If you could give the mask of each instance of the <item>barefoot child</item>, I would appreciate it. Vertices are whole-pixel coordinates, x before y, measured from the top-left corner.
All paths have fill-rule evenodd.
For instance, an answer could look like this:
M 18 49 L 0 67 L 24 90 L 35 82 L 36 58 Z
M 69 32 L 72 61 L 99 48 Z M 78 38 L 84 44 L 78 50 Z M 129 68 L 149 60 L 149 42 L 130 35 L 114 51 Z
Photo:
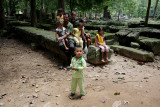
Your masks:
M 95 46 L 102 48 L 101 49 L 101 57 L 102 57 L 101 61 L 103 62 L 107 61 L 105 62 L 109 62 L 108 56 L 109 48 L 110 50 L 109 46 L 106 45 L 104 37 L 104 31 L 102 27 L 101 26 L 98 30 L 98 33 L 95 38 Z M 106 58 L 104 58 L 104 53 L 106 53 Z
M 86 24 L 86 20 L 85 19 L 81 19 L 80 22 L 83 23 L 83 28 L 82 29 L 84 36 L 82 34 L 83 42 L 87 42 L 87 47 L 90 47 L 88 46 L 92 44 L 91 37 L 90 33 L 86 33 L 84 29 Z
M 55 32 L 56 39 L 59 43 L 60 46 L 62 43 L 66 50 L 70 49 L 66 46 L 66 44 L 67 42 L 68 44 L 68 40 L 66 39 L 60 39 L 67 34 L 66 28 L 64 27 L 63 26 L 63 22 L 57 22 L 58 28 L 56 30 L 56 34 Z M 57 36 L 58 33 L 58 38 Z M 65 42 L 66 42 L 66 43 L 65 43 Z
M 85 70 L 86 66 L 86 62 L 82 56 L 83 52 L 83 50 L 81 46 L 76 46 L 74 53 L 75 51 L 75 57 L 73 57 L 71 62 L 70 66 L 72 70 L 72 77 L 71 90 L 71 94 L 68 96 L 74 96 L 76 92 L 76 88 L 78 84 L 80 91 L 82 101 L 83 100 L 85 95 L 84 84 L 84 75 L 83 71 Z
M 73 39 L 76 43 L 76 45 L 80 45 L 83 49 L 83 41 L 81 37 L 82 34 L 83 36 L 82 32 L 83 33 L 82 31 L 83 25 L 84 24 L 80 23 L 78 24 L 78 28 L 74 28 L 73 31 L 74 29 L 73 33 L 73 37 L 74 35 Z

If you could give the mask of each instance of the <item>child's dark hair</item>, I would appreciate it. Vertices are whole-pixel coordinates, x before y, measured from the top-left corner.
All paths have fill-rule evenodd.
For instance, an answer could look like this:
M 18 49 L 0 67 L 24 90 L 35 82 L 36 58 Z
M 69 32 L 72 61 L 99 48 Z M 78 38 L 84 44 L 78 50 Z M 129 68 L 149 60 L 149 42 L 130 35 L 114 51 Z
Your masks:
M 63 21 L 57 21 L 57 23 L 56 21 L 57 25 L 63 25 Z
M 72 11 L 71 15 L 76 14 L 76 11 Z
M 84 18 L 79 21 L 80 22 L 82 23 L 87 20 Z
M 79 45 L 78 44 L 75 48 L 75 49 L 78 48 L 83 48 Z
M 78 28 L 80 26 L 83 26 L 83 23 L 79 22 L 78 24 Z
M 103 30 L 104 31 L 103 27 L 99 27 L 98 29 L 98 33 Z
M 63 8 L 58 8 L 58 12 L 63 12 Z
M 69 13 L 64 13 L 64 15 L 68 15 L 68 17 L 70 17 Z

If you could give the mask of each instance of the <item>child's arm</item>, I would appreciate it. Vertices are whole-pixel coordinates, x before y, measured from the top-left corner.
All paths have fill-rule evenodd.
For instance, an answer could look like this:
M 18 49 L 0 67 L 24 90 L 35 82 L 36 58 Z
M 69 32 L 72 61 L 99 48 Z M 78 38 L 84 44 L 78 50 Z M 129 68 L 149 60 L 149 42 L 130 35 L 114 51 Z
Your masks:
M 77 67 L 77 71 L 81 70 L 79 71 L 81 71 L 85 69 L 86 67 L 86 62 L 83 58 L 82 60 L 82 66 L 81 67 Z
M 75 34 L 76 31 L 74 30 L 72 34 L 75 38 L 76 37 Z
M 77 68 L 73 67 L 73 57 L 71 61 L 70 68 L 73 70 L 77 70 Z
M 102 44 L 105 45 L 106 45 L 105 38 L 103 38 L 104 43 Z
M 101 45 L 99 42 L 97 35 L 96 36 L 96 43 L 99 45 Z
M 57 31 L 56 30 L 55 37 L 56 37 L 56 41 L 58 41 L 57 35 Z
M 60 41 L 68 37 L 69 33 L 66 31 L 68 30 L 65 31 L 66 35 L 63 36 L 63 35 L 61 35 L 62 37 L 59 39 L 59 42 L 62 42 Z

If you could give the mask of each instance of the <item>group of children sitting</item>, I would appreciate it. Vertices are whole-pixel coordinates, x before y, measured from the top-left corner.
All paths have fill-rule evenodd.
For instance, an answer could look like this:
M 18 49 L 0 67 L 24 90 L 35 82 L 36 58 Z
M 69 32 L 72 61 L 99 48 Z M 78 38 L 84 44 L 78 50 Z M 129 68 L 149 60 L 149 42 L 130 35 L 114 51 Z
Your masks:
M 83 50 L 84 42 L 87 47 L 92 44 L 91 36 L 90 33 L 86 33 L 84 29 L 85 29 L 86 21 L 86 19 L 81 19 L 78 23 L 77 17 L 76 19 L 77 13 L 74 11 L 73 11 L 69 20 L 73 25 L 74 29 L 73 27 L 73 32 L 71 33 L 72 37 L 72 38 L 76 44 L 76 46 L 81 46 Z M 69 50 L 68 46 L 69 44 L 67 38 L 63 39 L 60 42 L 59 39 L 64 36 L 68 34 L 67 29 L 63 26 L 64 22 L 64 20 L 63 9 L 59 8 L 61 9 L 58 9 L 57 24 L 58 27 L 57 27 L 55 35 L 56 36 L 56 40 L 60 43 L 58 44 L 63 44 L 63 45 L 67 51 L 68 50 Z M 108 63 L 109 61 L 108 56 L 109 48 L 105 43 L 104 34 L 104 30 L 103 28 L 99 28 L 98 30 L 98 34 L 95 37 L 95 46 L 101 48 L 102 55 L 101 53 L 102 58 L 101 60 L 102 62 L 106 62 Z M 106 57 L 104 59 L 104 53 L 106 53 Z
M 75 96 L 76 92 L 77 85 L 79 86 L 81 99 L 83 100 L 85 97 L 84 77 L 84 71 L 86 68 L 86 62 L 84 58 L 82 57 L 83 51 L 83 44 L 84 42 L 86 46 L 88 46 L 92 44 L 91 40 L 91 36 L 90 34 L 85 32 L 84 27 L 86 24 L 86 20 L 84 19 L 80 20 L 77 24 L 76 12 L 72 12 L 72 14 L 69 21 L 73 24 L 73 32 L 69 32 L 68 33 L 67 28 L 64 27 L 64 21 L 65 21 L 63 17 L 63 9 L 58 9 L 57 23 L 58 27 L 56 30 L 55 37 L 56 35 L 56 39 L 58 42 L 60 47 L 62 44 L 65 48 L 65 50 L 69 50 L 68 46 L 69 44 L 69 40 L 66 35 L 69 35 L 69 33 L 76 44 L 74 51 L 75 56 L 73 57 L 72 58 L 70 65 L 70 67 L 72 71 L 72 77 L 71 88 L 71 92 L 69 95 L 70 98 L 72 98 Z M 103 28 L 99 28 L 98 30 L 98 34 L 95 37 L 95 46 L 101 48 L 102 56 L 102 57 L 101 61 L 105 63 L 105 62 L 109 62 L 108 56 L 109 48 L 105 43 L 104 34 L 104 32 Z M 106 53 L 106 57 L 104 59 L 104 53 Z M 75 29 L 76 24 L 77 25 L 77 26 Z

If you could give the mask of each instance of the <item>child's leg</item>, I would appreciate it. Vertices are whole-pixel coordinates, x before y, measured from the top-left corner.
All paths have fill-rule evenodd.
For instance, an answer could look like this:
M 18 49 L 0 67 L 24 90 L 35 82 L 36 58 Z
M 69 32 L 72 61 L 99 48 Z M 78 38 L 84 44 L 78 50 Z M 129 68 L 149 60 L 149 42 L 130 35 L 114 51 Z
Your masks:
M 77 78 L 72 78 L 71 89 L 71 94 L 74 95 L 76 91 L 77 85 Z
M 81 47 L 83 48 L 83 42 L 82 37 L 79 42 Z
M 65 39 L 66 44 L 69 45 L 68 39 Z
M 106 56 L 106 60 L 108 63 L 109 60 L 108 56 L 110 47 L 106 45 L 105 48 Z
M 64 46 L 67 51 L 69 49 L 66 45 L 64 40 L 62 40 Z
M 91 46 L 91 39 L 88 38 L 87 43 L 88 48 L 90 44 Z
M 101 61 L 104 62 L 105 62 L 104 59 L 104 54 L 105 48 L 103 46 L 99 46 L 101 49 L 101 57 L 102 57 Z
M 90 41 L 90 44 L 92 44 L 91 34 L 89 32 L 88 37 Z
M 73 39 L 76 43 L 76 45 L 79 45 L 79 41 L 75 36 Z
M 78 80 L 78 84 L 80 91 L 81 96 L 85 96 L 85 92 L 84 83 L 84 78 L 79 78 Z

